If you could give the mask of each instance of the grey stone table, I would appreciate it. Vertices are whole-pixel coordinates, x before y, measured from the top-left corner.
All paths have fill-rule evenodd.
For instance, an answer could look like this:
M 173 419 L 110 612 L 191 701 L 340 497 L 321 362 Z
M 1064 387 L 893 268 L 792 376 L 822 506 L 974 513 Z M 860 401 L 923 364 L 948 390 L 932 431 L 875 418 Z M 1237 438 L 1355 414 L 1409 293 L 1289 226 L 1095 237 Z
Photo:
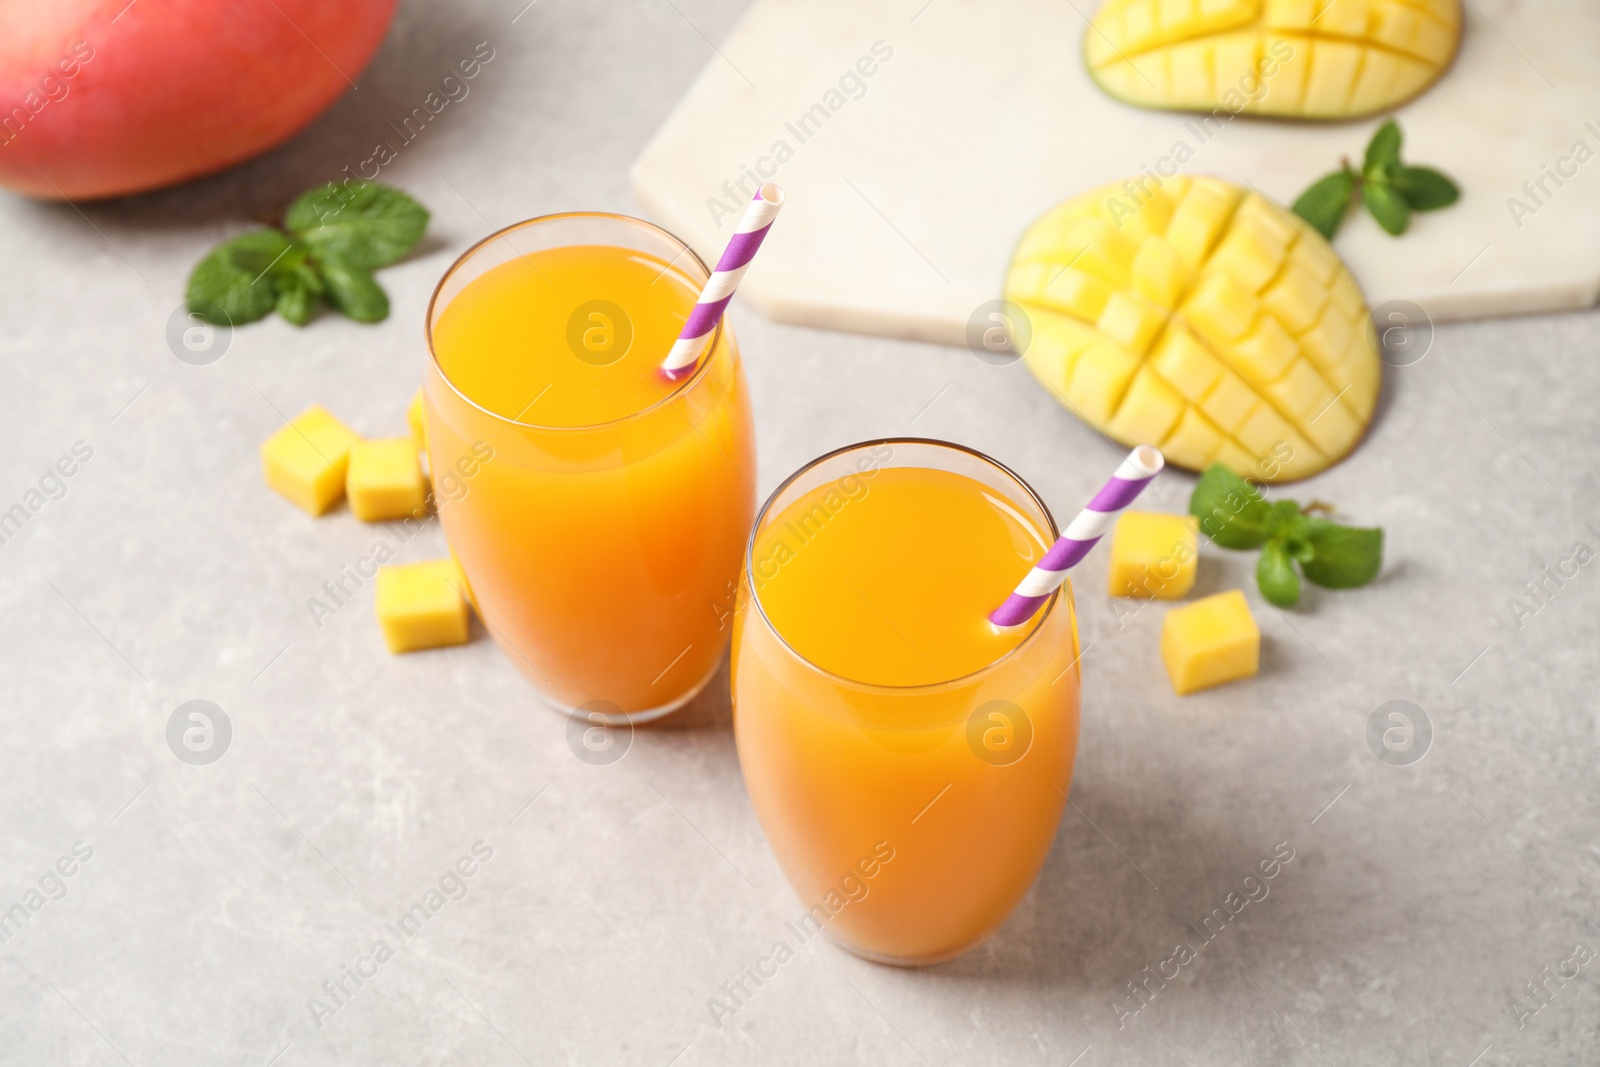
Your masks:
M 1311 594 L 1295 613 L 1256 606 L 1267 638 L 1258 681 L 1176 700 L 1157 661 L 1158 607 L 1122 618 L 1103 595 L 1103 555 L 1080 573 L 1086 711 L 1072 800 L 1038 884 L 995 938 L 963 959 L 916 972 L 875 967 L 816 938 L 725 1018 L 708 1008 L 800 911 L 761 835 L 740 780 L 724 680 L 605 767 L 577 760 L 564 733 L 490 641 L 397 659 L 384 652 L 365 593 L 317 627 L 305 602 L 380 540 L 415 560 L 443 551 L 436 523 L 411 540 L 340 513 L 313 522 L 262 487 L 255 450 L 286 413 L 322 401 L 366 434 L 399 433 L 420 366 L 422 307 L 448 261 L 491 227 L 575 206 L 630 211 L 627 166 L 739 14 L 737 0 L 585 5 L 566 0 L 409 3 L 361 86 L 288 146 L 232 173 L 152 196 L 79 208 L 0 197 L 0 507 L 43 501 L 0 552 L 0 908 L 24 905 L 0 949 L 0 1064 L 680 1064 L 1590 1064 L 1600 1060 L 1600 863 L 1594 694 L 1600 675 L 1600 566 L 1573 545 L 1600 547 L 1600 314 L 1442 326 L 1424 360 L 1392 373 L 1379 422 L 1356 455 L 1303 489 L 1389 531 L 1386 573 L 1365 591 Z M 964 351 L 776 326 L 735 306 L 758 414 L 762 491 L 817 452 L 867 436 L 912 433 L 969 442 L 1014 465 L 1064 514 L 1088 496 L 1115 453 L 1013 367 L 988 366 Z M 249 216 L 364 160 L 456 62 L 486 40 L 495 55 L 470 88 L 381 171 L 436 212 L 426 246 L 382 277 L 396 314 L 376 328 L 327 317 L 300 331 L 274 320 L 236 332 L 223 359 L 200 367 L 176 360 L 165 338 L 190 263 Z M 226 754 L 208 766 L 180 762 L 165 740 L 169 716 L 190 699 L 214 701 L 232 724 Z M 1368 747 L 1369 719 L 1388 700 L 1414 701 L 1432 729 L 1421 761 L 1396 767 Z M 1294 857 L 1209 940 L 1205 918 L 1242 900 L 1244 875 L 1275 853 Z M 1245 584 L 1248 561 L 1207 553 L 1201 591 Z M 432 891 L 446 898 L 421 929 L 400 939 L 388 927 Z M 1181 508 L 1190 479 L 1172 475 L 1152 490 L 1156 506 Z

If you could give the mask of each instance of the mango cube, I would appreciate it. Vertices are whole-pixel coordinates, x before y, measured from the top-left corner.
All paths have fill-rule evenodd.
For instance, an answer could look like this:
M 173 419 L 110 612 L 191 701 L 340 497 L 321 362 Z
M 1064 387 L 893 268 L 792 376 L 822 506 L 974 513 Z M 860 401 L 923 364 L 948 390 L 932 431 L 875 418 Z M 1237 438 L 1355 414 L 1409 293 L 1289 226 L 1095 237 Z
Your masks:
M 376 614 L 388 648 L 393 653 L 462 644 L 468 640 L 468 602 L 465 595 L 466 586 L 459 567 L 453 558 L 406 565 L 380 566 L 375 583 Z
M 260 453 L 265 481 L 273 489 L 314 516 L 324 514 L 344 495 L 348 463 L 352 448 L 359 440 L 358 435 L 320 405 L 311 405 L 260 445 Z
M 1112 531 L 1109 570 L 1109 592 L 1110 596 L 1174 600 L 1186 595 L 1195 582 L 1198 554 L 1198 521 L 1194 516 L 1128 511 L 1119 517 Z
M 1259 669 L 1260 633 L 1241 590 L 1229 590 L 1171 610 L 1165 615 L 1161 639 L 1161 653 L 1175 693 L 1180 695 L 1258 674 Z
M 352 512 L 362 521 L 373 522 L 400 519 L 424 511 L 426 507 L 425 486 L 414 441 L 410 436 L 357 442 L 350 451 L 346 481 L 346 490 Z

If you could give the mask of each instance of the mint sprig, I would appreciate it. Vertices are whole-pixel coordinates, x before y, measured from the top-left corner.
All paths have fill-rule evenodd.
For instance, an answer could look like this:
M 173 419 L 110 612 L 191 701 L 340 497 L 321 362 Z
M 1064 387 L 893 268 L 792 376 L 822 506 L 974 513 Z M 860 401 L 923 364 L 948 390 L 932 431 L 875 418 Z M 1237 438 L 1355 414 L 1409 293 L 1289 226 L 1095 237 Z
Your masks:
M 1369 141 L 1361 170 L 1357 173 L 1346 160 L 1340 169 L 1317 180 L 1295 202 L 1291 209 L 1330 240 L 1334 237 L 1357 193 L 1369 212 L 1385 231 L 1397 237 L 1407 229 L 1412 212 L 1437 210 L 1457 202 L 1461 191 L 1450 178 L 1433 168 L 1405 165 L 1400 158 L 1402 135 L 1399 125 L 1392 119 L 1385 122 Z
M 1300 598 L 1301 578 L 1326 588 L 1345 589 L 1367 584 L 1381 571 L 1384 533 L 1380 528 L 1348 527 L 1315 514 L 1328 506 L 1317 502 L 1304 506 L 1292 500 L 1267 501 L 1256 486 L 1219 464 L 1214 464 L 1203 473 L 1191 497 L 1189 510 L 1199 521 L 1201 531 L 1221 547 L 1238 550 L 1261 549 L 1256 575 L 1258 587 L 1269 602 L 1280 607 L 1293 607 Z
M 204 321 L 217 325 L 238 325 L 259 320 L 275 310 L 294 325 L 308 324 L 320 300 L 354 320 L 369 323 L 383 320 L 389 314 L 389 300 L 371 273 L 400 259 L 421 239 L 430 214 L 417 201 L 397 189 L 362 180 L 323 185 L 301 195 L 288 208 L 282 226 L 251 231 L 215 247 L 192 271 L 187 284 L 187 308 Z

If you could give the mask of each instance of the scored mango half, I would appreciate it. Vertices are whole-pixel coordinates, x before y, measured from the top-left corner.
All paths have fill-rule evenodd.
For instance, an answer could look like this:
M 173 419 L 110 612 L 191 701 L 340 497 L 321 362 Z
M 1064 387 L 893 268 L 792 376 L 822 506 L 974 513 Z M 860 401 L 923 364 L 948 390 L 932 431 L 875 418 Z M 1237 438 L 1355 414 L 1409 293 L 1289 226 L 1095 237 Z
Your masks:
M 1461 37 L 1461 0 L 1106 0 L 1085 34 L 1085 58 L 1091 75 L 1110 95 L 1144 107 L 1343 120 L 1386 110 L 1414 96 L 1436 80 L 1454 57 Z
M 1218 461 L 1242 476 L 1269 482 L 1301 479 L 1336 462 L 1356 446 L 1372 416 L 1380 385 L 1380 363 L 1371 318 L 1361 292 L 1328 242 L 1305 222 L 1259 195 L 1215 178 L 1178 176 L 1159 183 L 1149 175 L 1092 191 L 1058 205 L 1025 231 L 1008 270 L 1004 295 L 1028 315 L 1032 335 L 1021 357 L 1040 381 L 1083 419 L 1123 445 L 1159 444 L 1169 462 L 1198 471 Z

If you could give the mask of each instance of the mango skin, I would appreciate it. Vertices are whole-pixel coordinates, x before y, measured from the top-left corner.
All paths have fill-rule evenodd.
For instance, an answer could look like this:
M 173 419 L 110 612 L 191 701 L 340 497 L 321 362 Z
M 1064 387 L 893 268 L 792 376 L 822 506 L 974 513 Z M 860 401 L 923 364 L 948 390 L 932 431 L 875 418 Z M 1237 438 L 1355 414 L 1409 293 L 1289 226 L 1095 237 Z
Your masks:
M 1209 112 L 1213 110 L 1302 119 L 1343 120 L 1387 111 L 1426 90 L 1451 63 L 1460 45 L 1461 0 L 1106 0 L 1085 32 L 1084 59 L 1092 78 L 1113 97 L 1142 107 Z
M 1023 234 L 1008 271 L 1004 295 L 1028 316 L 1032 335 L 1021 359 L 1063 405 L 1110 438 L 1126 446 L 1157 444 L 1171 464 L 1195 470 L 1220 462 L 1242 476 L 1264 482 L 1292 481 L 1314 474 L 1345 456 L 1358 443 L 1372 417 L 1381 384 L 1381 364 L 1370 314 L 1359 289 L 1331 245 L 1299 217 L 1255 193 L 1215 178 L 1142 176 L 1082 194 L 1051 209 Z

